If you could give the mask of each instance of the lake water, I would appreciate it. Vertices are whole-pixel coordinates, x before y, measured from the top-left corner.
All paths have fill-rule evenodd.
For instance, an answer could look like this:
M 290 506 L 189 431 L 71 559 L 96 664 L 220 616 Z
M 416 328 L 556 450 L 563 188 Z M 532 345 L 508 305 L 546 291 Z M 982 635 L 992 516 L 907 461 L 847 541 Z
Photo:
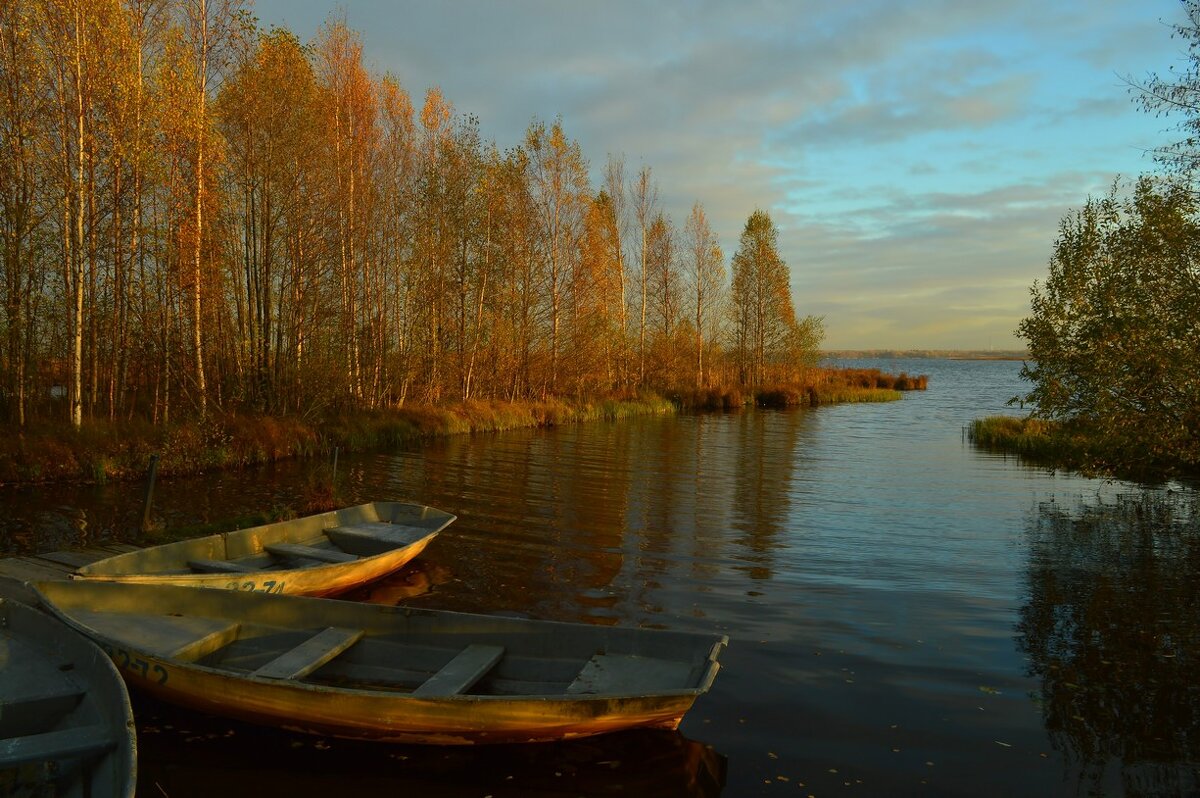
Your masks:
M 634 733 L 554 745 L 469 750 L 366 745 L 265 731 L 140 702 L 141 793 L 148 795 L 326 795 L 337 789 L 367 796 L 416 789 L 423 795 L 931 795 L 1196 794 L 1200 789 L 1200 532 L 1188 492 L 1057 475 L 972 448 L 962 431 L 972 418 L 1015 411 L 1003 401 L 1021 390 L 1018 362 L 900 361 L 861 364 L 930 375 L 929 389 L 887 404 L 653 418 L 437 440 L 410 451 L 342 459 L 340 470 L 345 500 L 405 499 L 438 506 L 460 516 L 412 567 L 355 599 L 583 622 L 719 632 L 730 638 L 715 685 L 686 718 L 679 733 Z M 1 549 L 16 552 L 119 539 L 139 515 L 140 487 L 113 486 L 10 492 Z M 210 521 L 296 500 L 311 465 L 294 463 L 268 470 L 160 483 L 156 507 L 172 522 Z

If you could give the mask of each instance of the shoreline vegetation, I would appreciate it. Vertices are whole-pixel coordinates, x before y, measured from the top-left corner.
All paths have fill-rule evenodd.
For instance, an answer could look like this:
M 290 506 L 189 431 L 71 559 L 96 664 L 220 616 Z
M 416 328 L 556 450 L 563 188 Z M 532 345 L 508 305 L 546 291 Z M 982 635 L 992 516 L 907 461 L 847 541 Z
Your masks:
M 231 413 L 164 426 L 136 419 L 124 422 L 88 421 L 78 431 L 58 424 L 12 429 L 0 444 L 0 484 L 37 484 L 67 482 L 92 484 L 143 479 L 151 456 L 159 455 L 158 474 L 163 477 L 191 476 L 217 470 L 253 467 L 290 459 L 313 460 L 330 456 L 335 448 L 344 453 L 383 450 L 438 436 L 554 426 L 597 420 L 613 421 L 635 416 L 737 410 L 749 407 L 776 409 L 856 402 L 882 402 L 900 400 L 902 391 L 927 389 L 927 376 L 891 375 L 876 369 L 817 369 L 799 381 L 748 392 L 732 387 L 591 399 L 549 399 L 542 401 L 469 401 L 434 405 L 412 404 L 393 410 L 364 410 L 320 418 Z
M 1034 465 L 1045 468 L 1075 471 L 1086 476 L 1105 476 L 1139 482 L 1160 482 L 1172 477 L 1200 478 L 1198 466 L 1184 457 L 1164 454 L 1147 461 L 1134 462 L 1118 443 L 1077 421 L 1058 421 L 1026 416 L 990 416 L 971 421 L 966 430 L 968 440 L 978 448 L 998 453 L 1015 455 Z

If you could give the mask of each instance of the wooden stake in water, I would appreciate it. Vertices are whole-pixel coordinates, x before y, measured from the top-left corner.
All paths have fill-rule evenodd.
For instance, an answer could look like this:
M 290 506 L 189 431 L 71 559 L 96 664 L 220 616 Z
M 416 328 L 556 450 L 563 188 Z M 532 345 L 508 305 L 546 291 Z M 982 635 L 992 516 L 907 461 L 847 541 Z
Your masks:
M 151 516 L 154 488 L 159 458 L 159 454 L 153 454 L 150 459 L 148 473 L 148 480 L 144 503 L 143 514 L 141 524 L 141 532 L 146 533 L 150 532 L 152 528 Z

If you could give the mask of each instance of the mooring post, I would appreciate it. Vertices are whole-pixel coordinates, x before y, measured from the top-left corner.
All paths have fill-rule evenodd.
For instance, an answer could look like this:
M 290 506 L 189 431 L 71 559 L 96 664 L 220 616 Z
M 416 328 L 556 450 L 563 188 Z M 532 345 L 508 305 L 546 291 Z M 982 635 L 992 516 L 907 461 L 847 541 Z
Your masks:
M 150 459 L 148 473 L 148 480 L 144 502 L 143 514 L 141 524 L 141 532 L 146 533 L 150 532 L 152 528 L 151 516 L 154 488 L 159 458 L 159 454 L 152 454 Z

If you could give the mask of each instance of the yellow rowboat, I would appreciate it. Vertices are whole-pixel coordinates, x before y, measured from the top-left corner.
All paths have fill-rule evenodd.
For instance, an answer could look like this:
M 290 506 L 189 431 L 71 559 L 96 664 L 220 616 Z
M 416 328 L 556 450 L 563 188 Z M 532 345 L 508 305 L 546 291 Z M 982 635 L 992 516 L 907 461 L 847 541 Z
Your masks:
M 116 669 L 103 652 L 72 630 L 43 613 L 11 600 L 0 599 L 0 796 L 133 797 L 136 778 L 135 729 L 128 694 Z
M 164 700 L 212 714 L 313 734 L 409 743 L 459 744 L 551 741 L 640 727 L 675 729 L 698 696 L 709 690 L 718 670 L 717 658 L 728 638 L 717 635 L 528 620 L 298 597 L 112 583 L 65 581 L 35 585 L 46 606 L 67 623 L 94 640 L 113 657 L 128 683 Z
M 104 559 L 78 569 L 73 575 L 77 579 L 156 585 L 160 584 L 296 595 L 325 596 L 348 591 L 394 572 L 420 554 L 435 536 L 457 518 L 453 515 L 427 506 L 394 502 L 375 502 L 296 519 L 151 547 Z

